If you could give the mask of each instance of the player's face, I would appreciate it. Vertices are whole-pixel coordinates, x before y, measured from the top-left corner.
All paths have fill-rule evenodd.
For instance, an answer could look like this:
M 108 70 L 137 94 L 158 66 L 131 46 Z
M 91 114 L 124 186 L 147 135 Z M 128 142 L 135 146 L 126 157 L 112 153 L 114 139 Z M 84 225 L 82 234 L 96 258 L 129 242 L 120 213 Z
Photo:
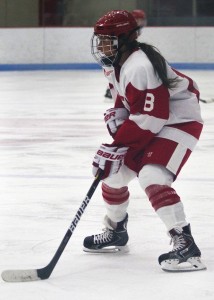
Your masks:
M 101 52 L 104 55 L 108 57 L 116 54 L 116 48 L 117 39 L 113 37 L 107 36 L 100 36 L 102 35 L 98 36 L 97 50 Z

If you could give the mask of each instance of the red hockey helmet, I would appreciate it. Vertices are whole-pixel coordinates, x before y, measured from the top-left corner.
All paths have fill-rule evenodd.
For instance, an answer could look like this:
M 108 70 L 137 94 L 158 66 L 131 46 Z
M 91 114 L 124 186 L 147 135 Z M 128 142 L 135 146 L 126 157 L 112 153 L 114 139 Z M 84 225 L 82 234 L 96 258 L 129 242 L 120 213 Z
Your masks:
M 132 31 L 133 31 L 138 27 L 137 23 L 135 19 L 131 13 L 125 10 L 114 10 L 109 12 L 99 19 L 96 23 L 94 29 L 94 33 L 97 35 L 102 35 L 115 36 L 117 37 L 122 34 L 127 34 Z
M 126 49 L 130 49 L 130 43 L 132 43 L 137 39 L 138 33 L 139 28 L 135 19 L 131 13 L 127 11 L 123 10 L 114 10 L 109 12 L 99 19 L 96 23 L 94 27 L 94 33 L 91 40 L 91 52 L 94 57 L 101 66 L 114 66 L 119 63 L 122 55 Z M 107 52 L 103 49 L 109 47 Z M 122 52 L 121 50 L 122 46 L 124 48 Z M 104 47 L 103 41 L 106 45 Z
M 134 10 L 131 12 L 135 19 L 141 19 L 139 18 L 146 19 L 146 14 L 143 10 L 137 9 L 138 10 Z
M 138 26 L 139 26 L 139 29 L 138 34 L 140 35 L 142 32 L 143 26 L 144 28 L 147 24 L 147 21 L 146 14 L 143 10 L 137 9 L 138 10 L 134 10 L 131 12 L 136 21 Z

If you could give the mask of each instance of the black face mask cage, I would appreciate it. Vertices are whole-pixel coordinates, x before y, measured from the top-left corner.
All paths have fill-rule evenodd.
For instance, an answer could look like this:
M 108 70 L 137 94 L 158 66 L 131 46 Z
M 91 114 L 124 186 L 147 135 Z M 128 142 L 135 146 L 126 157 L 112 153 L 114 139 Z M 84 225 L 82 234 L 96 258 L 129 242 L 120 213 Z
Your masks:
M 118 54 L 118 37 L 114 36 L 104 35 L 99 35 L 93 34 L 92 38 L 91 39 L 91 52 L 96 61 L 102 66 L 105 66 L 112 67 Z M 105 45 L 105 48 L 108 48 L 108 54 L 104 54 L 101 50 Z

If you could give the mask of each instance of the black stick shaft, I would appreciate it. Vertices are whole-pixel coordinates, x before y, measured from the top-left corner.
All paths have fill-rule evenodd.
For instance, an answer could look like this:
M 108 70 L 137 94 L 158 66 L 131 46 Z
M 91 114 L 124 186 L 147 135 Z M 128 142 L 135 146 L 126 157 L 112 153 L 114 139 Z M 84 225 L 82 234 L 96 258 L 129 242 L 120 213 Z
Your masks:
M 86 196 L 78 210 L 73 220 L 64 237 L 54 256 L 50 262 L 46 267 L 39 269 L 37 269 L 37 274 L 40 279 L 45 279 L 49 278 L 58 261 L 62 254 L 79 221 L 86 208 L 92 197 L 102 177 L 103 173 L 101 169 L 92 184 Z

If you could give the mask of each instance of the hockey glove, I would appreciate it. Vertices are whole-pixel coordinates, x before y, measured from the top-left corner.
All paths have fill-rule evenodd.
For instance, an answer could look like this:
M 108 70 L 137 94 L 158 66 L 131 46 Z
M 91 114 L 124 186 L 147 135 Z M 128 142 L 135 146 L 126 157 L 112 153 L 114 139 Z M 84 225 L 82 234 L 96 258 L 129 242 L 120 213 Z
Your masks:
M 129 116 L 127 109 L 123 108 L 110 108 L 112 109 L 108 109 L 104 114 L 104 120 L 107 126 L 109 133 L 113 138 L 118 129 L 124 122 Z
M 101 145 L 94 157 L 93 164 L 92 162 L 93 167 L 92 171 L 94 176 L 96 176 L 98 171 L 98 169 L 102 169 L 104 172 L 102 178 L 103 179 L 104 179 L 118 172 L 124 161 L 124 158 L 127 152 L 128 148 L 129 147 L 113 147 L 109 145 L 105 144 L 101 144 Z

